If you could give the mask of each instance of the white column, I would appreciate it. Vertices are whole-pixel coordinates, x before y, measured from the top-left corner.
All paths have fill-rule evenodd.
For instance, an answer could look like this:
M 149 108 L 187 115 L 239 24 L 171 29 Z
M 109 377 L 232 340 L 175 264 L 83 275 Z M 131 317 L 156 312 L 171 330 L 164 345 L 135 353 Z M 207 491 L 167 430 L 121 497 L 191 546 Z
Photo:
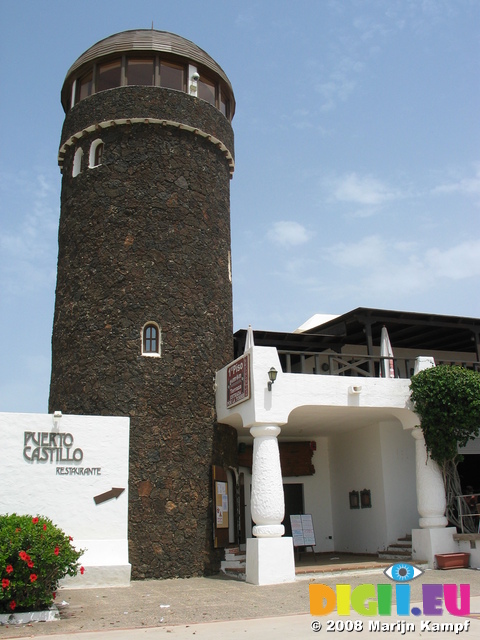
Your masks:
M 250 431 L 254 439 L 253 448 L 252 475 L 251 510 L 252 519 L 256 524 L 253 528 L 254 538 L 247 539 L 246 550 L 246 582 L 257 585 L 276 584 L 295 581 L 294 551 L 292 537 L 284 537 L 284 527 L 281 523 L 284 517 L 284 498 L 279 451 L 277 437 L 282 429 L 276 425 L 250 427 Z
M 284 497 L 279 452 L 277 437 L 281 431 L 280 427 L 273 425 L 267 426 L 254 426 L 249 429 L 254 439 L 253 450 L 251 506 L 251 515 L 255 525 L 252 531 L 253 535 L 258 538 L 278 538 L 284 535 L 284 527 L 281 523 L 284 517 Z
M 422 430 L 417 427 L 412 430 L 412 435 L 415 439 L 416 455 L 416 474 L 417 508 L 420 516 L 419 525 L 422 529 L 447 527 L 448 521 L 445 516 L 446 504 L 445 490 L 441 471 L 437 463 L 433 461 L 427 451 Z

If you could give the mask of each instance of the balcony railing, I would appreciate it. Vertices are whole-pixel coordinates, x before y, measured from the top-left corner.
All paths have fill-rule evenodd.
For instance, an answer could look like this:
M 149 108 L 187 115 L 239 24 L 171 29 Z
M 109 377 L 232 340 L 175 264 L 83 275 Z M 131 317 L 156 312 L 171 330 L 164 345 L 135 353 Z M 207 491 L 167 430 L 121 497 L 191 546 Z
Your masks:
M 460 521 L 462 534 L 467 532 L 472 533 L 480 532 L 480 502 L 479 504 L 480 494 L 476 493 L 477 494 L 461 495 L 457 496 L 457 507 L 458 517 Z
M 363 356 L 356 354 L 337 354 L 317 352 L 288 351 L 279 349 L 278 352 L 284 373 L 294 373 L 327 375 L 374 377 L 385 377 L 384 370 L 393 368 L 395 378 L 411 378 L 414 372 L 415 358 L 407 358 L 371 356 Z M 436 364 L 445 364 L 456 365 L 480 371 L 480 362 L 473 362 L 446 360 L 436 360 Z

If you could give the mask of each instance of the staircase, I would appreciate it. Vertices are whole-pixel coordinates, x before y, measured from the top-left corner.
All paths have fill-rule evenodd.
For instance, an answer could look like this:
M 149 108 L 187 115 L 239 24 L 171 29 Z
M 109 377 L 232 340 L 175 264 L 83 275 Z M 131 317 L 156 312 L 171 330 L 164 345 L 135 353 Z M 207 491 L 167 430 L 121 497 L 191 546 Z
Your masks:
M 379 559 L 386 560 L 401 560 L 408 561 L 412 560 L 412 537 L 409 533 L 403 537 L 398 539 L 396 543 L 389 545 L 387 549 L 379 551 L 378 554 Z
M 246 558 L 245 551 L 242 551 L 239 547 L 225 548 L 225 560 L 221 562 L 221 571 L 226 575 L 234 578 L 238 580 L 245 580 L 246 575 Z

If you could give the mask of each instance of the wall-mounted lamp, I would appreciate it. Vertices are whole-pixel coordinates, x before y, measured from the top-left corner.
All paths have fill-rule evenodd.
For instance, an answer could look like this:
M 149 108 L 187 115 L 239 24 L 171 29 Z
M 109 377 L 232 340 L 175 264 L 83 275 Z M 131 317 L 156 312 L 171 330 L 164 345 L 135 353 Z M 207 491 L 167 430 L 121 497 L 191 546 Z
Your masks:
M 62 412 L 58 410 L 53 412 L 53 432 L 58 433 L 59 431 L 59 421 L 62 417 Z
M 269 380 L 268 385 L 268 390 L 270 391 L 272 390 L 272 386 L 275 381 L 277 377 L 277 372 L 275 368 L 271 367 L 268 373 Z

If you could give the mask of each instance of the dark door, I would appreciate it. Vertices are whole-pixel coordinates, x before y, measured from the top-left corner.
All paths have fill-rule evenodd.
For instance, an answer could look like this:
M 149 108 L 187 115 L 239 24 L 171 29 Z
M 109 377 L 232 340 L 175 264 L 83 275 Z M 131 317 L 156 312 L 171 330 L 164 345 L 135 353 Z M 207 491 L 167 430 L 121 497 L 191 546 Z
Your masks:
M 303 484 L 299 483 L 283 485 L 285 502 L 285 517 L 282 523 L 285 527 L 285 536 L 291 537 L 292 533 L 290 519 L 290 515 L 300 515 L 304 514 L 303 488 Z

